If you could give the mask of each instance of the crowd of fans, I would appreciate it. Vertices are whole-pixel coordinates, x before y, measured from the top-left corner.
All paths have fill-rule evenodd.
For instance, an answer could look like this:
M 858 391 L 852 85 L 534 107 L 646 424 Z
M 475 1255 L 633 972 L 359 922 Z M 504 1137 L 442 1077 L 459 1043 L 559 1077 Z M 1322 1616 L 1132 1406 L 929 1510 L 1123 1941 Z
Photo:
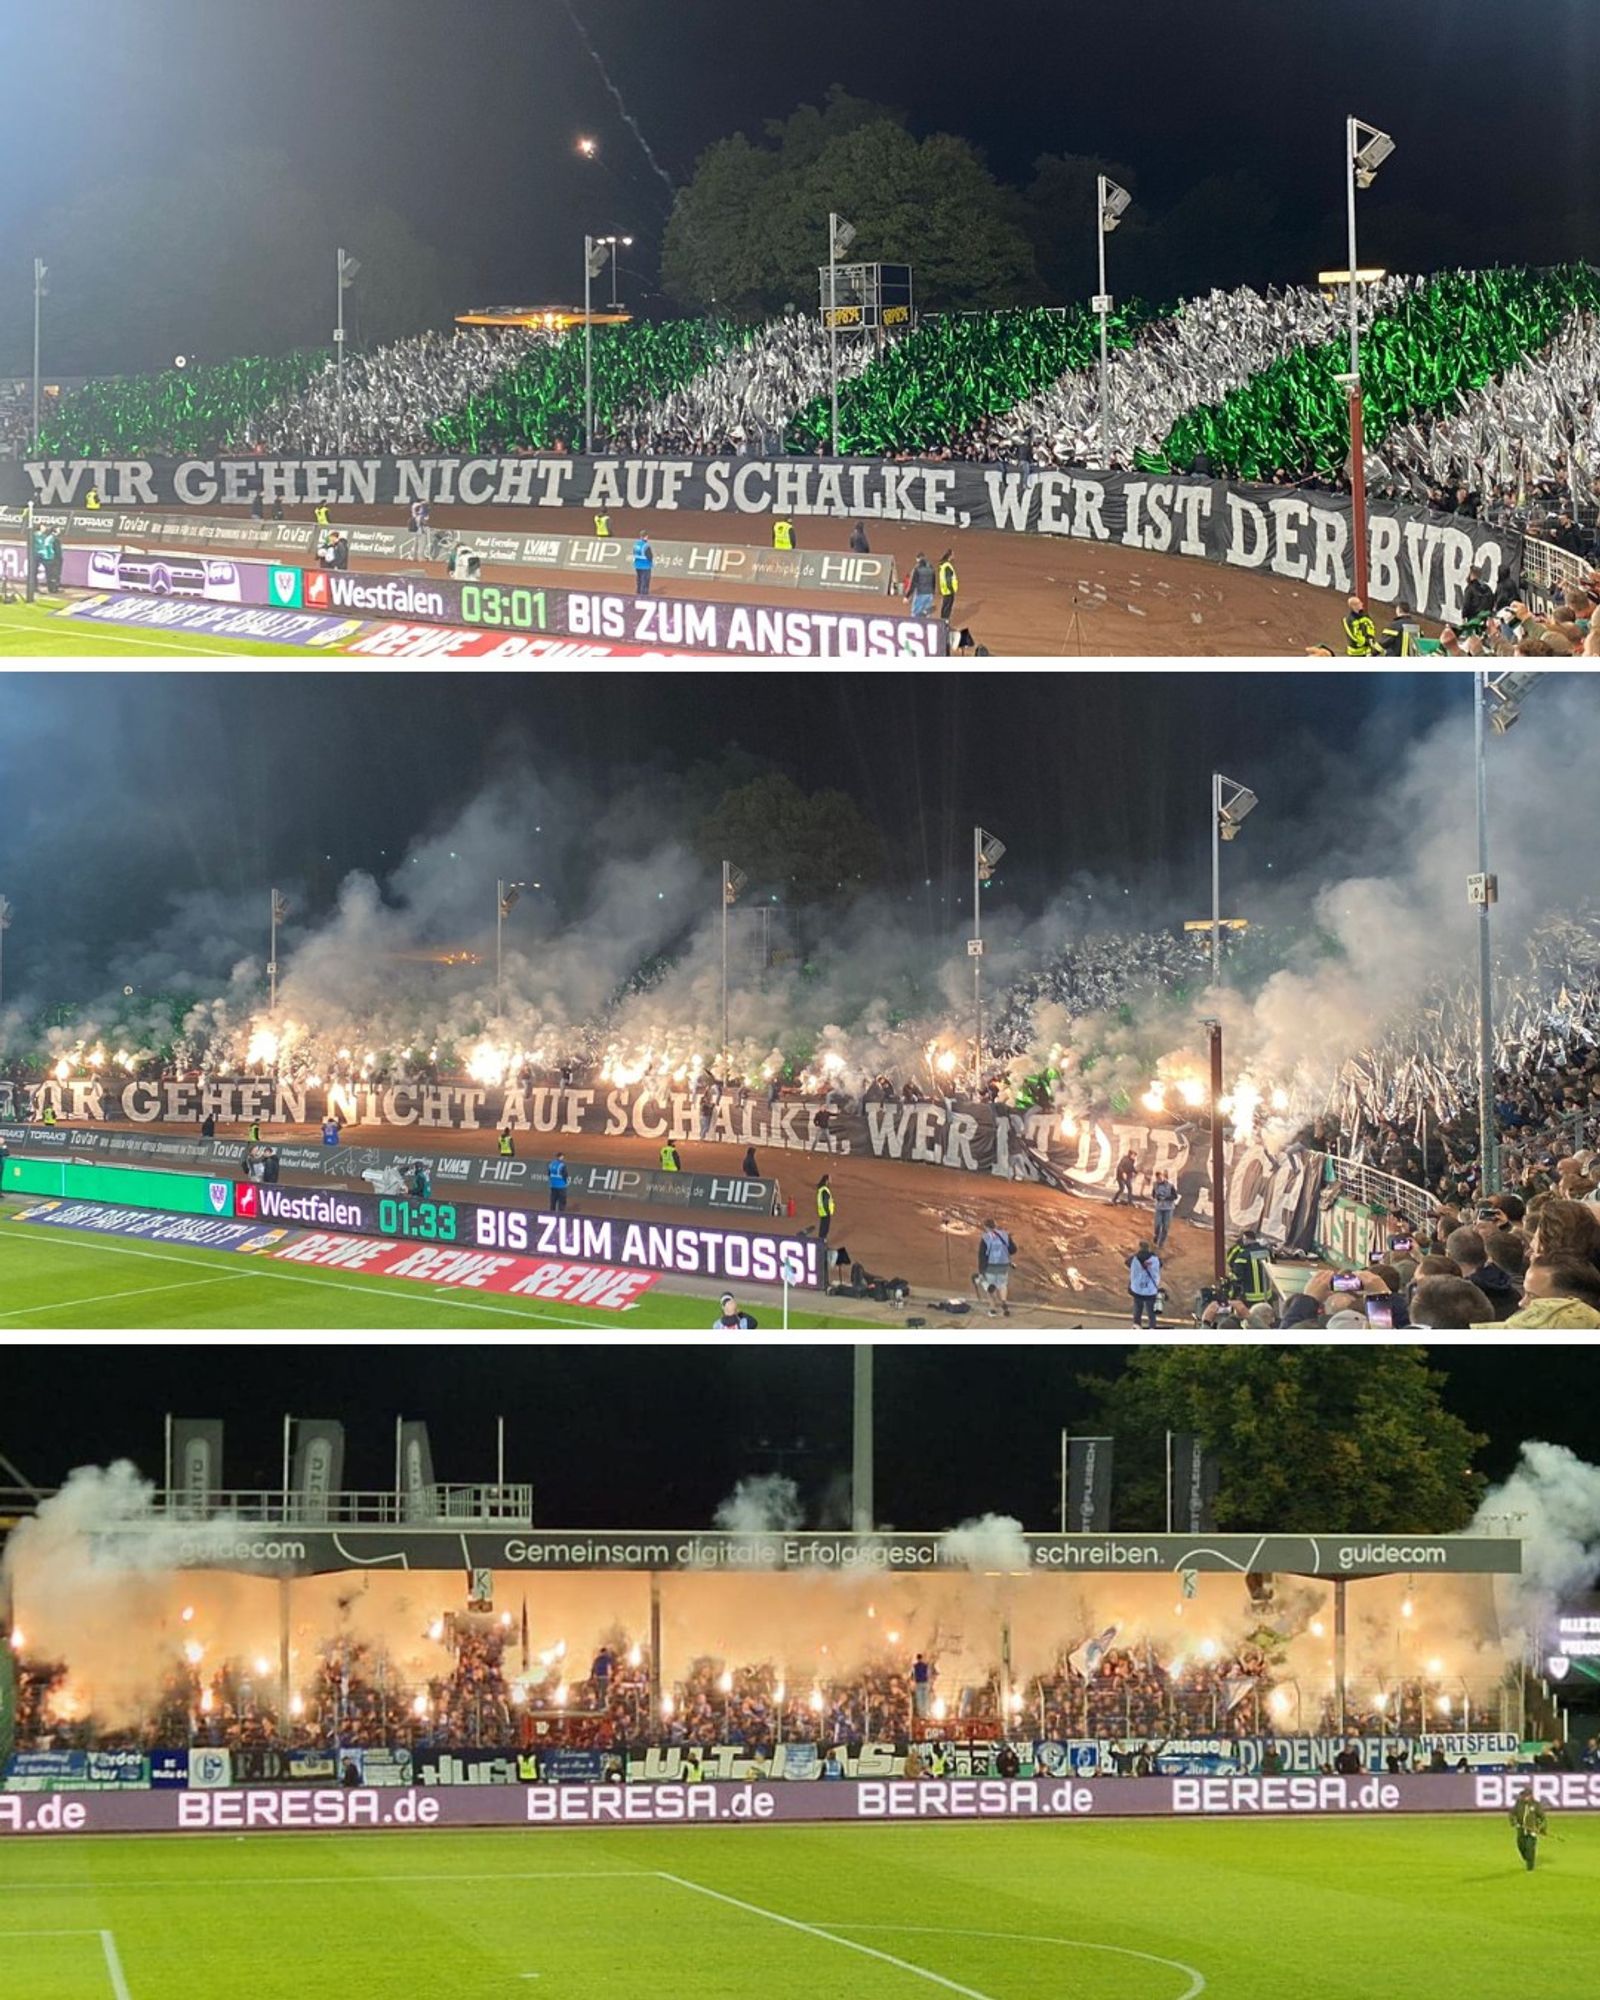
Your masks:
M 1348 477 L 1344 295 L 1293 287 L 1212 293 L 1166 309 L 1128 301 L 1108 316 L 1115 434 L 1101 436 L 1098 319 L 1085 308 L 1029 308 L 927 317 L 907 334 L 840 341 L 840 446 L 847 455 L 1176 471 L 1339 489 Z M 1592 528 L 1600 453 L 1600 276 L 1587 265 L 1385 278 L 1360 296 L 1369 489 L 1373 495 L 1495 521 L 1515 518 L 1579 547 Z M 581 331 L 452 329 L 346 357 L 342 393 L 328 354 L 247 359 L 91 384 L 66 396 L 46 427 L 45 448 L 55 456 L 183 455 L 228 449 L 297 454 L 363 453 L 573 451 L 583 449 L 585 340 Z M 600 327 L 590 343 L 596 448 L 645 454 L 818 453 L 830 446 L 829 340 L 816 315 L 792 313 L 753 328 L 697 319 Z M 0 401 L 0 431 L 26 417 L 27 399 L 15 383 L 12 401 Z
M 703 1656 L 656 1701 L 647 1650 L 603 1643 L 585 1679 L 563 1683 L 515 1671 L 515 1637 L 492 1621 L 448 1619 L 451 1671 L 412 1686 L 394 1673 L 377 1647 L 346 1638 L 323 1645 L 308 1681 L 281 1716 L 275 1662 L 232 1661 L 210 1672 L 186 1661 L 174 1665 L 140 1727 L 106 1728 L 70 1701 L 65 1666 L 19 1661 L 16 1739 L 18 1749 L 226 1747 L 330 1752 L 342 1748 L 700 1749 L 723 1745 L 769 1756 L 779 1742 L 831 1746 L 924 1739 L 1159 1741 L 1333 1732 L 1333 1697 L 1281 1681 L 1260 1649 L 1248 1644 L 1210 1657 L 1160 1662 L 1149 1645 L 1078 1648 L 1007 1694 L 998 1671 L 946 1687 L 934 1654 L 919 1684 L 917 1659 L 878 1660 L 837 1678 L 786 1684 L 782 1669 L 770 1662 L 737 1667 Z M 1441 1687 L 1418 1679 L 1395 1681 L 1347 1718 L 1347 1728 L 1366 1734 L 1421 1733 L 1442 1728 Z
M 1525 1202 L 1518 1194 L 1498 1193 L 1461 1206 L 1444 1202 L 1421 1220 L 1397 1211 L 1388 1213 L 1381 1244 L 1365 1268 L 1342 1270 L 1327 1264 L 1311 1272 L 1303 1288 L 1282 1295 L 1208 1297 L 1199 1314 L 1202 1324 L 1215 1331 L 1322 1328 L 1348 1333 L 1407 1328 L 1452 1331 L 1495 1329 L 1592 1330 L 1600 1326 L 1600 1155 L 1587 1151 L 1560 1159 L 1555 1176 L 1559 1192 L 1544 1192 Z
M 587 404 L 593 403 L 596 448 L 604 448 L 620 412 L 667 396 L 739 347 L 746 336 L 740 329 L 709 321 L 681 321 L 595 328 L 587 342 L 581 332 L 543 343 L 450 413 L 440 416 L 428 427 L 432 449 L 471 455 L 548 451 L 582 452 Z
M 1039 391 L 973 428 L 960 442 L 960 453 L 971 458 L 1064 466 L 1120 464 L 1166 456 L 1169 436 L 1190 410 L 1220 403 L 1259 372 L 1295 352 L 1338 338 L 1348 323 L 1345 301 L 1317 289 L 1294 287 L 1258 293 L 1248 287 L 1189 300 L 1177 311 L 1144 324 L 1131 345 L 1112 347 L 1108 366 L 1112 412 L 1110 436 L 1102 436 L 1099 369 L 1079 367 L 1062 374 Z M 1391 278 L 1362 292 L 1358 306 L 1364 326 L 1378 313 L 1392 310 L 1419 281 Z M 1208 470 L 1208 463 L 1199 458 L 1179 470 Z
M 758 329 L 692 377 L 651 400 L 622 405 L 613 412 L 604 430 L 611 451 L 681 455 L 779 455 L 787 449 L 788 426 L 795 412 L 829 395 L 830 339 L 817 318 L 793 312 Z M 838 378 L 844 385 L 878 359 L 878 349 L 871 340 L 848 336 L 837 341 Z
M 430 449 L 434 425 L 447 421 L 514 369 L 543 365 L 556 349 L 556 337 L 540 329 L 458 328 L 448 333 L 432 332 L 347 358 L 342 378 L 331 358 L 309 382 L 251 419 L 243 438 L 230 439 L 274 455 L 335 456 L 342 445 L 345 455 L 409 454 Z
M 245 358 L 218 364 L 175 367 L 153 375 L 92 381 L 65 395 L 41 433 L 40 452 L 47 457 L 78 459 L 207 455 L 225 448 L 252 449 L 263 413 L 301 393 L 328 358 L 320 352 L 300 352 L 279 358 Z

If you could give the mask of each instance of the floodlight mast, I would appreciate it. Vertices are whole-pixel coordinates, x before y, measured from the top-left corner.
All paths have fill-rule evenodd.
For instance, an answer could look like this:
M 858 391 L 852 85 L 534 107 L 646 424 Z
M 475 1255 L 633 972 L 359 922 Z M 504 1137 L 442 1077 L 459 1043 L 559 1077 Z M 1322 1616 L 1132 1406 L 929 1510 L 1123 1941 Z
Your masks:
M 1220 843 L 1236 837 L 1244 820 L 1257 803 L 1257 796 L 1247 787 L 1219 773 L 1212 774 L 1212 884 L 1211 973 L 1213 987 L 1221 984 L 1220 933 Z
M 1103 469 L 1110 470 L 1115 443 L 1110 383 L 1108 344 L 1108 325 L 1112 301 L 1107 289 L 1106 237 L 1117 228 L 1131 201 L 1131 196 L 1108 176 L 1100 174 L 1097 186 L 1098 288 L 1093 307 L 1099 320 L 1100 357 L 1099 378 L 1100 404 L 1100 444 Z
M 1369 565 L 1365 469 L 1363 388 L 1361 384 L 1356 189 L 1370 187 L 1378 169 L 1395 149 L 1395 142 L 1388 134 L 1353 117 L 1347 119 L 1346 138 L 1350 376 L 1348 392 L 1352 502 L 1353 574 L 1354 593 L 1365 603 L 1369 585 Z

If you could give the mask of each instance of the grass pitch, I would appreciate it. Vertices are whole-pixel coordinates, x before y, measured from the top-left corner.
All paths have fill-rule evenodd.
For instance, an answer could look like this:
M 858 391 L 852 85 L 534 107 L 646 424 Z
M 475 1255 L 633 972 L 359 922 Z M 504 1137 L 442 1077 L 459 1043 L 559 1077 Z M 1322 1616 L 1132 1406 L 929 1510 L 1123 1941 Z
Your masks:
M 0 1212 L 0 1344 L 9 1332 L 73 1329 L 397 1330 L 407 1328 L 491 1332 L 528 1328 L 602 1330 L 629 1336 L 660 1330 L 711 1330 L 717 1315 L 721 1286 L 697 1296 L 653 1290 L 625 1312 L 593 1310 L 557 1301 L 454 1292 L 407 1280 L 283 1265 L 226 1251 L 79 1234 L 5 1220 Z M 748 1294 L 741 1299 L 765 1332 L 781 1328 L 782 1304 Z M 860 1329 L 860 1322 L 790 1311 L 791 1329 Z M 0 1997 L 8 1991 L 0 1973 Z
M 1524 1989 L 1544 2000 L 1589 2000 L 1595 1990 L 1594 1909 L 1600 1905 L 1600 1821 L 1573 1818 L 1535 1875 L 1524 1873 L 1501 1817 L 1378 1821 L 1080 1822 L 1049 1825 L 256 1835 L 8 1841 L 0 1867 L 0 1992 L 31 2000 L 488 2000 L 526 1994 L 559 2000 L 901 2000 L 930 1989 L 975 2000 L 1401 2000 L 1495 2000 Z
M 0 658 L 66 656 L 178 656 L 190 654 L 219 657 L 246 656 L 300 657 L 304 662 L 308 649 L 259 641 L 225 639 L 213 634 L 196 634 L 64 619 L 54 615 L 67 599 L 42 599 L 30 606 L 23 602 L 0 606 Z

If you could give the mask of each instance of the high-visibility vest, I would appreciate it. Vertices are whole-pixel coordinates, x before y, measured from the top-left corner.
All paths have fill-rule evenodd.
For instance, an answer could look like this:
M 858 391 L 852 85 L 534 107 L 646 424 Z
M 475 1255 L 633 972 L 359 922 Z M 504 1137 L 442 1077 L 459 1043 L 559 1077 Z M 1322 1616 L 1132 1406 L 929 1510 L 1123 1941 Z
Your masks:
M 329 508 L 325 503 L 316 507 L 314 516 L 316 524 L 320 526 L 328 526 L 330 521 L 330 513 Z
M 952 563 L 945 561 L 940 564 L 938 572 L 938 586 L 941 596 L 954 596 L 958 589 L 957 577 Z
M 1347 657 L 1371 657 L 1377 653 L 1377 629 L 1375 623 L 1367 613 L 1348 613 L 1342 622 L 1347 643 L 1346 651 Z
M 775 549 L 785 551 L 792 550 L 794 546 L 794 532 L 792 524 L 788 520 L 780 518 L 773 523 L 773 545 Z
M 43 1112 L 41 1122 L 49 1127 L 57 1124 L 57 1115 L 53 1107 L 47 1107 Z
M 820 1187 L 817 1192 L 817 1211 L 819 1218 L 829 1218 L 835 1213 L 834 1199 L 830 1187 Z
M 678 1171 L 678 1161 L 672 1145 L 669 1141 L 661 1149 L 659 1158 L 662 1170 L 670 1172 Z
M 85 505 L 87 510 L 99 510 L 102 504 L 97 488 L 91 486 L 86 496 Z
M 635 541 L 633 552 L 633 563 L 636 568 L 650 568 L 653 563 L 653 554 L 647 541 L 643 536 Z
M 509 1132 L 501 1132 L 498 1137 L 498 1149 L 500 1157 L 509 1157 L 513 1155 L 514 1146 L 512 1137 Z
M 259 1143 L 261 1139 L 261 1129 L 259 1120 L 251 1122 L 248 1135 L 251 1143 Z
M 612 532 L 608 514 L 604 512 L 597 512 L 594 516 L 594 531 L 596 538 L 609 538 Z
M 1226 1268 L 1229 1276 L 1239 1282 L 1244 1300 L 1251 1305 L 1271 1298 L 1272 1289 L 1268 1271 L 1269 1253 L 1263 1248 L 1237 1244 L 1227 1253 Z

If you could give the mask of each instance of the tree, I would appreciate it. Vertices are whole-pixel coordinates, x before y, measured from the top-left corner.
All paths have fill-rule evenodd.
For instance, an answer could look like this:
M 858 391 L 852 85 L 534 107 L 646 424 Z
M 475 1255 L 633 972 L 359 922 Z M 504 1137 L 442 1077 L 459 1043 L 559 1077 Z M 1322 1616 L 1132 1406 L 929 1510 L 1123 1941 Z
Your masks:
M 782 172 L 777 155 L 752 145 L 742 134 L 713 144 L 700 158 L 690 182 L 680 191 L 665 233 L 661 267 L 663 292 L 686 307 L 754 318 L 770 310 L 782 287 L 765 228 Z
M 1095 292 L 1097 281 L 1098 177 L 1103 173 L 1134 194 L 1137 180 L 1130 169 L 1096 156 L 1045 154 L 1036 159 L 1033 178 L 1024 195 L 1023 220 L 1050 303 L 1084 302 Z M 1116 234 L 1114 255 L 1124 263 L 1128 244 L 1148 229 L 1148 219 L 1137 205 L 1123 219 Z M 1124 282 L 1113 290 L 1128 291 Z
M 818 305 L 817 270 L 827 260 L 826 219 L 831 209 L 847 216 L 858 231 L 852 257 L 913 264 L 919 300 L 940 308 L 1027 303 L 1038 290 L 1033 254 L 1024 229 L 1020 196 L 1000 185 L 968 142 L 942 133 L 918 141 L 896 115 L 833 88 L 823 108 L 802 107 L 786 120 L 769 126 L 766 146 L 737 134 L 704 152 L 675 207 L 663 247 L 662 289 L 686 306 L 754 318 L 792 304 L 809 313 Z
M 1471 1518 L 1484 1482 L 1471 1461 L 1485 1441 L 1444 1407 L 1445 1376 L 1428 1369 L 1423 1349 L 1395 1346 L 1272 1347 L 1140 1347 L 1117 1380 L 1083 1378 L 1098 1403 L 1097 1423 L 1118 1441 L 1119 1524 L 1126 1529 L 1164 1525 L 1164 1437 L 1168 1430 L 1197 1433 L 1212 1446 L 1220 1469 L 1218 1527 L 1246 1532 L 1443 1533 L 1461 1529 Z
M 696 852 L 710 864 L 727 858 L 738 864 L 758 889 L 771 889 L 795 904 L 837 904 L 848 901 L 879 878 L 883 864 L 882 836 L 848 796 L 834 789 L 807 794 L 789 777 L 771 773 L 728 791 L 700 824 L 693 839 Z

